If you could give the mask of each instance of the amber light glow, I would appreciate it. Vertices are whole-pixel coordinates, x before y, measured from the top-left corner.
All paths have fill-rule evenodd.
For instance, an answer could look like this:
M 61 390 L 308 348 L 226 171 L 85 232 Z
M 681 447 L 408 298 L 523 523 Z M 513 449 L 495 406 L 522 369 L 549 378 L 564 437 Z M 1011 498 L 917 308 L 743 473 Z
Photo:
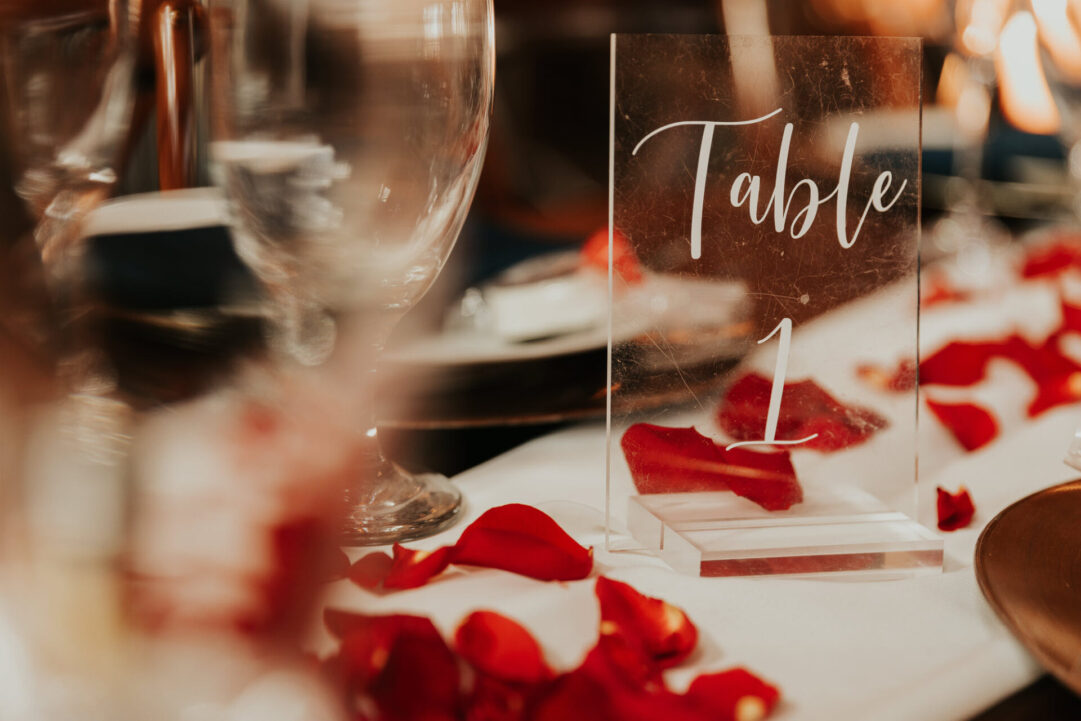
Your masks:
M 1041 42 L 1052 58 L 1058 71 L 1071 83 L 1081 83 L 1081 34 L 1071 16 L 1068 0 L 1030 0 L 1038 29 Z M 1081 7 L 1081 2 L 1073 2 L 1075 15 Z
M 1039 56 L 1038 34 L 1036 22 L 1032 14 L 1026 11 L 1019 11 L 1012 15 L 1003 28 L 995 55 L 995 66 L 999 81 L 1003 113 L 1010 122 L 1023 131 L 1039 134 L 1053 134 L 1060 128 L 1060 116 L 1051 93 Z

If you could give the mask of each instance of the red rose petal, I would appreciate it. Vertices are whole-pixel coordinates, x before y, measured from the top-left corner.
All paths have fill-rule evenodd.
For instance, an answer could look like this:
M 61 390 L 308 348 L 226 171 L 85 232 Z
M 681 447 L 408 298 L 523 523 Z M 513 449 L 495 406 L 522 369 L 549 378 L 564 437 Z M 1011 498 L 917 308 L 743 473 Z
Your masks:
M 611 663 L 612 655 L 603 642 L 587 656 L 581 667 L 558 678 L 535 704 L 529 717 L 533 721 L 679 721 L 710 721 L 715 717 L 699 709 L 682 696 L 672 693 L 664 687 L 658 674 L 656 680 L 643 684 L 637 677 L 625 675 L 626 667 L 623 662 Z
M 869 409 L 846 405 L 837 400 L 810 379 L 798 382 L 785 383 L 775 438 L 779 440 L 797 440 L 818 433 L 816 437 L 800 446 L 826 452 L 843 449 L 863 442 L 888 425 L 887 420 Z M 732 384 L 722 400 L 717 419 L 720 427 L 736 441 L 760 440 L 764 438 L 773 381 L 752 372 L 742 377 Z
M 954 288 L 947 278 L 940 274 L 934 274 L 925 280 L 921 280 L 920 305 L 925 308 L 944 303 L 961 301 L 968 299 L 968 294 Z
M 665 688 L 661 667 L 649 654 L 638 638 L 616 632 L 605 632 L 605 626 L 602 621 L 600 635 L 593 649 L 587 654 L 579 668 L 597 678 L 614 677 L 639 689 L 653 691 Z
M 993 415 L 984 409 L 972 403 L 949 404 L 936 402 L 928 399 L 926 403 L 931 412 L 945 425 L 966 450 L 973 451 L 993 441 L 999 434 L 998 424 Z
M 1034 346 L 1019 335 L 1011 335 L 1001 340 L 977 343 L 969 342 L 951 342 L 920 363 L 920 385 L 932 385 L 969 386 L 984 379 L 988 363 L 995 358 L 1007 359 L 1019 365 L 1037 384 L 1081 369 L 1077 364 L 1058 351 L 1058 337 L 1053 336 L 1040 346 Z
M 334 581 L 346 578 L 351 568 L 351 564 L 348 557 L 341 548 L 335 548 L 331 552 L 327 562 L 328 568 L 326 576 L 326 581 Z
M 775 511 L 785 510 L 803 501 L 802 489 L 797 479 L 788 450 L 765 451 L 736 448 L 729 450 L 717 446 L 726 467 L 757 472 L 758 478 L 746 473 L 732 474 L 727 478 L 728 485 L 734 493 L 754 502 L 766 510 Z
M 787 451 L 762 452 L 741 448 L 728 450 L 690 428 L 670 428 L 641 423 L 632 425 L 622 436 L 621 445 L 636 488 L 641 494 L 731 490 L 769 510 L 784 510 L 802 501 L 802 491 Z
M 431 622 L 422 625 L 414 623 L 401 626 L 389 646 L 382 667 L 368 685 L 368 693 L 381 713 L 380 718 L 389 721 L 441 720 L 452 721 L 458 718 L 462 703 L 458 665 L 455 657 Z M 354 636 L 350 635 L 343 642 L 343 652 Z
M 329 632 L 334 636 L 339 639 L 343 638 L 352 628 L 359 626 L 364 626 L 369 622 L 370 616 L 328 607 L 324 609 L 323 614 L 324 624 Z
M 366 554 L 351 565 L 346 576 L 355 583 L 367 589 L 374 590 L 380 587 L 390 571 L 393 564 L 391 557 L 383 551 Z
M 261 603 L 249 613 L 239 611 L 234 621 L 237 628 L 247 633 L 268 636 L 295 636 L 302 633 L 306 618 L 314 607 L 320 583 L 325 580 L 326 560 L 337 547 L 334 534 L 321 517 L 299 517 L 274 527 L 269 533 L 270 548 L 273 560 L 270 571 L 257 580 L 255 585 L 261 597 Z
M 466 701 L 465 721 L 519 721 L 526 718 L 530 708 L 545 690 L 546 684 L 522 684 L 505 682 L 482 673 L 476 673 L 473 687 Z
M 592 549 L 587 549 L 576 542 L 550 517 L 537 509 L 523 504 L 510 504 L 488 510 L 465 529 L 451 552 L 452 563 L 501 569 L 541 580 L 575 580 L 587 577 L 591 573 L 593 565 Z
M 1046 380 L 1041 383 L 1036 396 L 1028 407 L 1027 414 L 1031 419 L 1055 407 L 1075 403 L 1081 401 L 1081 371 L 1076 371 Z
M 659 668 L 666 668 L 678 664 L 693 651 L 697 643 L 698 630 L 683 611 L 660 599 L 645 596 L 627 584 L 601 576 L 597 579 L 595 592 L 600 604 L 602 636 L 612 636 L 628 640 L 631 645 L 639 648 Z
M 476 611 L 468 616 L 459 627 L 455 635 L 455 647 L 458 653 L 477 670 L 500 681 L 522 683 L 537 683 L 551 678 L 553 674 L 545 661 L 540 647 L 530 633 L 515 621 L 492 611 Z
M 687 692 L 686 697 L 690 702 L 702 709 L 709 711 L 713 718 L 725 721 L 758 721 L 767 717 L 777 705 L 780 695 L 779 689 L 742 668 L 735 668 L 726 671 L 701 675 L 693 681 Z
M 324 620 L 328 628 L 342 640 L 335 663 L 336 669 L 347 688 L 354 692 L 362 692 L 383 672 L 392 649 L 402 635 L 425 637 L 437 632 L 429 619 L 423 617 L 400 614 L 376 616 L 327 609 L 324 613 Z
M 722 429 L 736 440 L 755 440 L 764 438 L 765 427 L 772 388 L 772 381 L 756 373 L 751 373 L 743 376 L 734 382 L 726 392 L 718 412 L 718 420 Z M 776 438 L 780 440 L 795 439 L 800 424 L 799 420 L 789 412 L 788 393 L 791 384 L 786 384 L 777 426 Z
M 914 390 L 917 384 L 917 367 L 915 361 L 911 359 L 906 359 L 899 362 L 896 368 L 890 369 L 872 364 L 862 364 L 857 367 L 856 372 L 858 377 L 871 386 L 881 390 L 893 392 L 905 392 Z
M 628 283 L 636 283 L 642 281 L 642 272 L 640 264 L 631 246 L 630 242 L 622 232 L 617 229 L 613 234 L 612 242 L 615 272 Z M 589 236 L 580 251 L 583 264 L 606 272 L 608 268 L 608 255 L 609 241 L 607 228 L 601 228 Z
M 343 685 L 346 697 L 351 703 L 359 695 L 366 695 L 379 711 L 379 718 L 388 721 L 405 721 L 415 719 L 457 719 L 461 704 L 458 662 L 430 620 L 422 617 L 405 615 L 371 616 L 328 609 L 326 620 L 328 627 L 343 637 L 338 654 L 324 663 L 328 673 Z
M 1058 348 L 1058 335 L 1053 335 L 1041 345 L 1035 346 L 1019 336 L 1013 335 L 1003 343 L 999 356 L 1011 360 L 1021 366 L 1038 385 L 1049 380 L 1081 369 L 1076 363 L 1061 353 Z
M 1062 330 L 1081 331 L 1081 307 L 1076 306 L 1068 303 L 1064 300 L 1061 301 L 1062 317 Z
M 643 494 L 669 492 L 690 492 L 728 489 L 727 479 L 717 470 L 720 459 L 716 444 L 692 428 L 673 428 L 641 423 L 629 427 L 622 437 L 621 446 L 638 491 Z
M 937 506 L 938 528 L 944 531 L 954 531 L 968 526 L 974 516 L 975 508 L 969 492 L 962 486 L 956 494 L 952 494 L 940 487 L 937 488 Z
M 1056 275 L 1076 266 L 1081 266 L 1081 246 L 1076 241 L 1076 236 L 1063 235 L 1051 243 L 1029 250 L 1021 272 L 1022 277 L 1029 279 L 1033 278 Z
M 956 341 L 948 344 L 919 363 L 919 377 L 921 386 L 935 384 L 954 386 L 970 386 L 984 379 L 987 363 L 1001 350 L 1002 342 L 978 343 Z
M 407 549 L 399 544 L 394 544 L 393 549 L 394 554 L 392 563 L 383 581 L 384 589 L 406 589 L 419 587 L 425 584 L 433 577 L 441 573 L 450 564 L 451 547 L 444 547 L 431 551 Z
M 532 721 L 626 721 L 615 715 L 613 707 L 613 693 L 598 680 L 588 673 L 578 670 L 559 677 L 533 707 L 528 717 Z

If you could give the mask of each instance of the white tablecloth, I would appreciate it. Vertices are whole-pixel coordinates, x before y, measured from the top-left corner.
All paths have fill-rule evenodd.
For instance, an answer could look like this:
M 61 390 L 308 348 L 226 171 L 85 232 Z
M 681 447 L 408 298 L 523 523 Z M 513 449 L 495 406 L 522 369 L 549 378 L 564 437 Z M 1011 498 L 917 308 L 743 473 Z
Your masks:
M 668 679 L 678 689 L 702 671 L 744 664 L 780 686 L 785 695 L 778 719 L 923 719 L 928 721 L 966 718 L 1032 681 L 1041 671 L 996 618 L 976 586 L 972 555 L 980 529 L 998 510 L 1033 491 L 1077 475 L 1060 461 L 1078 414 L 1069 408 L 1048 414 L 1018 432 L 941 470 L 937 477 L 950 488 L 965 482 L 977 500 L 978 515 L 971 528 L 945 535 L 946 562 L 943 574 L 891 581 L 844 581 L 764 578 L 701 579 L 678 574 L 647 554 L 605 553 L 603 547 L 604 425 L 585 425 L 539 438 L 456 477 L 469 503 L 462 526 L 491 506 L 514 501 L 533 504 L 552 515 L 580 542 L 595 545 L 596 571 L 684 608 L 701 631 L 701 647 L 686 667 L 672 672 Z M 447 635 L 472 610 L 487 607 L 517 619 L 536 635 L 556 669 L 574 668 L 595 641 L 598 616 L 591 580 L 548 584 L 494 570 L 454 569 L 421 589 L 378 596 L 342 580 L 329 589 L 327 605 L 376 613 L 399 611 L 429 615 Z M 462 525 L 410 546 L 434 547 L 455 541 Z
M 464 525 L 492 506 L 511 502 L 529 503 L 549 513 L 582 544 L 595 546 L 596 574 L 604 574 L 684 608 L 701 631 L 701 646 L 686 666 L 669 672 L 670 685 L 681 690 L 696 674 L 743 664 L 781 687 L 784 699 L 776 718 L 786 720 L 955 720 L 969 717 L 1032 681 L 1041 670 L 999 622 L 979 591 L 973 569 L 974 546 L 982 527 L 1007 505 L 1037 490 L 1078 475 L 1061 461 L 1081 416 L 1078 406 L 1065 406 L 1030 420 L 1023 418 L 1031 383 L 1012 363 L 994 361 L 985 382 L 966 391 L 998 414 L 1003 436 L 978 451 L 967 453 L 928 415 L 920 436 L 928 457 L 921 465 L 924 488 L 968 486 L 978 509 L 971 527 L 944 535 L 946 559 L 943 574 L 888 581 L 816 580 L 760 577 L 703 579 L 678 574 L 646 552 L 604 552 L 605 429 L 603 423 L 585 424 L 539 438 L 455 477 L 468 500 L 462 523 L 440 535 L 411 545 L 428 549 L 454 542 Z M 515 618 L 535 634 L 556 670 L 574 668 L 596 640 L 598 617 L 592 580 L 547 584 L 495 570 L 452 569 L 423 588 L 384 595 L 370 593 L 345 580 L 329 588 L 327 605 L 371 613 L 408 612 L 430 616 L 447 636 L 470 611 L 486 607 Z M 955 327 L 954 337 L 985 337 L 1012 331 L 1046 335 L 1056 320 L 1034 322 L 1033 306 L 1057 312 L 1046 300 L 1058 290 L 1028 284 L 994 300 L 945 308 L 927 316 L 926 340 L 939 346 Z M 1013 311 L 990 313 L 987 303 Z M 973 318 L 995 319 L 973 328 Z M 353 559 L 368 551 L 350 550 Z

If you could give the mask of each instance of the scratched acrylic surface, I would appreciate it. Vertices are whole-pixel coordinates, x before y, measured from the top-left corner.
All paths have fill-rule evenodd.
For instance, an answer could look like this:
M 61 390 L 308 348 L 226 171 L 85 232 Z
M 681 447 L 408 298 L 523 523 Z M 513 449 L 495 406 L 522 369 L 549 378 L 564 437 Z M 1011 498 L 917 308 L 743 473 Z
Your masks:
M 613 36 L 612 209 L 616 244 L 626 241 L 641 266 L 642 280 L 614 275 L 610 511 L 618 521 L 630 495 L 688 489 L 663 482 L 633 483 L 621 439 L 632 423 L 694 428 L 724 448 L 742 441 L 748 451 L 788 451 L 806 499 L 818 489 L 857 488 L 893 509 L 915 517 L 916 392 L 907 378 L 917 353 L 919 199 L 920 195 L 920 42 L 916 39 L 659 35 Z M 783 514 L 800 513 L 800 503 Z

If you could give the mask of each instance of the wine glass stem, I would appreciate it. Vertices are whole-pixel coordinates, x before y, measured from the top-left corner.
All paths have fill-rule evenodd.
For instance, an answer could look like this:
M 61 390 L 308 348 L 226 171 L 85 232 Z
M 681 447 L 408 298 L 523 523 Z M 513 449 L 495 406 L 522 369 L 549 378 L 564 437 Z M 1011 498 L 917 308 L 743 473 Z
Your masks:
M 368 348 L 367 369 L 364 380 L 364 391 L 360 429 L 363 435 L 362 477 L 359 481 L 364 490 L 353 499 L 357 502 L 374 504 L 393 491 L 387 487 L 392 479 L 402 475 L 384 455 L 378 432 L 378 416 L 377 389 L 379 385 L 379 360 L 391 334 L 404 314 L 403 310 L 383 307 L 365 318 L 365 331 L 368 335 Z
M 438 532 L 453 523 L 461 507 L 461 496 L 454 484 L 439 474 L 414 474 L 403 470 L 387 459 L 383 453 L 377 427 L 376 389 L 379 385 L 378 359 L 389 336 L 405 309 L 384 308 L 365 319 L 364 328 L 368 338 L 363 404 L 361 449 L 356 478 L 346 493 L 346 502 L 350 507 L 343 532 L 347 544 L 372 545 L 423 537 Z

